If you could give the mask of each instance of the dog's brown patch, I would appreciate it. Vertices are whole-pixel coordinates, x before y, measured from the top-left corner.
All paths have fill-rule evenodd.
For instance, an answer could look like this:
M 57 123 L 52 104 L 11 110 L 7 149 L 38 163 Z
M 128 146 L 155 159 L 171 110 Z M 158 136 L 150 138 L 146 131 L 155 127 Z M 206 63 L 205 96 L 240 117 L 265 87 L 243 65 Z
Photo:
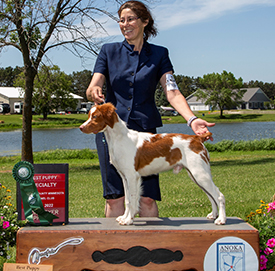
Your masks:
M 112 128 L 117 121 L 118 123 L 118 117 L 115 111 L 116 109 L 114 105 L 110 103 L 108 103 L 101 105 L 97 106 L 97 108 L 101 113 L 106 124 Z
M 198 154 L 200 153 L 201 158 L 208 164 L 209 162 L 209 157 L 205 148 L 203 144 L 203 142 L 207 140 L 207 138 L 211 136 L 213 134 L 209 132 L 209 133 L 204 134 L 199 136 L 193 136 L 192 140 L 191 141 L 189 146 L 192 151 Z
M 202 159 L 206 162 L 206 164 L 210 163 L 209 157 L 207 151 L 204 149 L 202 153 L 200 155 Z
M 118 117 L 115 111 L 117 109 L 110 103 L 106 103 L 108 104 L 99 105 L 95 106 L 90 110 L 88 115 L 88 119 L 84 124 L 80 126 L 80 130 L 84 133 L 90 134 L 91 133 L 97 134 L 98 132 L 103 130 L 106 126 L 107 125 L 113 128 L 114 124 L 118 121 Z
M 182 158 L 182 154 L 179 148 L 171 149 L 173 142 L 173 137 L 177 136 L 184 140 L 190 140 L 189 146 L 190 150 L 198 154 L 200 153 L 201 158 L 207 163 L 209 163 L 209 159 L 205 148 L 203 144 L 207 137 L 211 136 L 211 133 L 208 133 L 201 136 L 188 135 L 182 134 L 157 134 L 150 138 L 150 140 L 144 141 L 143 145 L 137 149 L 135 160 L 135 170 L 137 171 L 143 168 L 151 163 L 155 158 L 164 157 L 167 162 L 171 165 L 175 164 Z
M 207 138 L 211 136 L 213 134 L 209 132 L 210 133 L 206 133 L 202 135 L 197 136 L 196 134 L 196 136 L 192 136 L 192 138 L 190 142 L 190 146 L 189 144 L 190 149 L 196 153 L 200 153 L 201 151 L 205 150 L 205 148 L 203 144 L 203 142 L 207 140 Z
M 135 158 L 135 167 L 136 171 L 137 171 L 145 167 L 145 166 L 150 164 L 155 158 L 164 157 L 167 162 L 171 165 L 175 164 L 178 160 L 179 161 L 182 157 L 181 151 L 178 148 L 172 149 L 171 148 L 173 144 L 172 138 L 177 135 L 175 134 L 170 134 L 164 135 L 160 134 L 156 134 L 149 140 L 151 141 L 145 141 L 141 147 L 137 149 L 137 152 Z
M 204 148 L 202 143 L 199 137 L 194 137 L 190 142 L 189 148 L 194 152 L 198 154 L 199 153 L 202 151 L 203 151 Z

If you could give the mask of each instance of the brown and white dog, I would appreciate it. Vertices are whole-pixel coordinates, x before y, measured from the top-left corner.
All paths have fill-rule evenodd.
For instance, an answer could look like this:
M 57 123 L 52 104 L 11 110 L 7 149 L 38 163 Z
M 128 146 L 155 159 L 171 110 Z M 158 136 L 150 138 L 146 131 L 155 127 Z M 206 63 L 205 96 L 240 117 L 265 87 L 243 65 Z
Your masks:
M 139 207 L 139 201 L 141 193 L 141 176 L 146 176 L 173 169 L 173 173 L 179 173 L 182 168 L 185 168 L 191 178 L 207 195 L 212 205 L 212 212 L 206 216 L 209 219 L 215 219 L 215 224 L 220 225 L 225 224 L 226 220 L 225 205 L 225 200 L 224 196 L 215 185 L 212 180 L 208 152 L 203 143 L 212 133 L 208 133 L 201 136 L 178 134 L 154 134 L 136 131 L 128 129 L 126 125 L 115 112 L 116 108 L 110 103 L 95 106 L 89 111 L 88 120 L 79 127 L 82 132 L 87 134 L 92 133 L 96 134 L 100 132 L 104 132 L 109 147 L 110 161 L 116 168 L 123 181 L 125 193 L 125 213 L 116 220 L 122 225 L 128 225 L 133 224 L 133 217 L 138 213 Z

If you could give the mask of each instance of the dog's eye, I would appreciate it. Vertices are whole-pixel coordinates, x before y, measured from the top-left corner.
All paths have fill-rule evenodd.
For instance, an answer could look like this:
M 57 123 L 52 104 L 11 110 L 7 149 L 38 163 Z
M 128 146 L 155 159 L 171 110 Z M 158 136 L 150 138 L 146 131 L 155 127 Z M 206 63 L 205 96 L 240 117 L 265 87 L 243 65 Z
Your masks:
M 98 116 L 94 115 L 93 114 L 92 119 L 96 119 L 97 117 Z

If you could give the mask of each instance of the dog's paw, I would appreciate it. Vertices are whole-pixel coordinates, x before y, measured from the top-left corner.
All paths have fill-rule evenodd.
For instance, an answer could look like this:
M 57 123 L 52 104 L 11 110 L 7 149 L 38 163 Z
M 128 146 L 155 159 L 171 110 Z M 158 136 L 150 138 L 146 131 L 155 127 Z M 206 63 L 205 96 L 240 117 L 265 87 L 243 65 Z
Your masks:
M 120 223 L 120 222 L 125 220 L 126 216 L 124 215 L 118 217 L 117 216 L 116 221 Z
M 133 223 L 133 219 L 123 219 L 125 220 L 120 220 L 119 223 L 121 225 L 132 225 Z
M 217 225 L 224 225 L 226 222 L 226 218 L 224 217 L 218 217 L 215 221 L 214 223 Z
M 132 225 L 133 223 L 133 219 L 130 217 L 120 216 L 116 218 L 116 219 L 120 225 Z
M 121 221 L 122 217 L 123 216 L 120 216 L 116 218 L 116 221 L 119 222 Z
M 215 215 L 214 216 L 213 212 L 212 212 L 208 214 L 207 217 L 208 220 L 215 220 L 216 219 L 218 215 L 217 214 Z

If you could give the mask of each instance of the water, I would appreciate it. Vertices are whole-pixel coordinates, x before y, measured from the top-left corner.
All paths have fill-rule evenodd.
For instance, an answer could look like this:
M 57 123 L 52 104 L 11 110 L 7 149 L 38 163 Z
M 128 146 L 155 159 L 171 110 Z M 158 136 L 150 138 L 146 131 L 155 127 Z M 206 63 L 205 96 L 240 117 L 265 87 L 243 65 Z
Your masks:
M 33 130 L 33 151 L 37 151 L 59 149 L 83 149 L 85 148 L 96 149 L 95 142 L 95 135 L 91 134 L 90 135 L 84 134 L 77 128 L 71 129 L 49 129 Z M 209 129 L 213 133 L 214 141 L 210 143 L 216 143 L 222 140 L 237 140 L 235 141 L 243 140 L 247 141 L 250 140 L 266 138 L 275 138 L 275 122 L 245 122 L 243 123 L 235 123 L 217 124 Z M 0 156 L 16 155 L 21 153 L 21 146 L 22 134 L 20 129 L 15 131 L 5 132 L 0 132 Z M 167 124 L 158 129 L 158 133 L 176 133 L 193 134 L 192 130 L 185 124 Z

